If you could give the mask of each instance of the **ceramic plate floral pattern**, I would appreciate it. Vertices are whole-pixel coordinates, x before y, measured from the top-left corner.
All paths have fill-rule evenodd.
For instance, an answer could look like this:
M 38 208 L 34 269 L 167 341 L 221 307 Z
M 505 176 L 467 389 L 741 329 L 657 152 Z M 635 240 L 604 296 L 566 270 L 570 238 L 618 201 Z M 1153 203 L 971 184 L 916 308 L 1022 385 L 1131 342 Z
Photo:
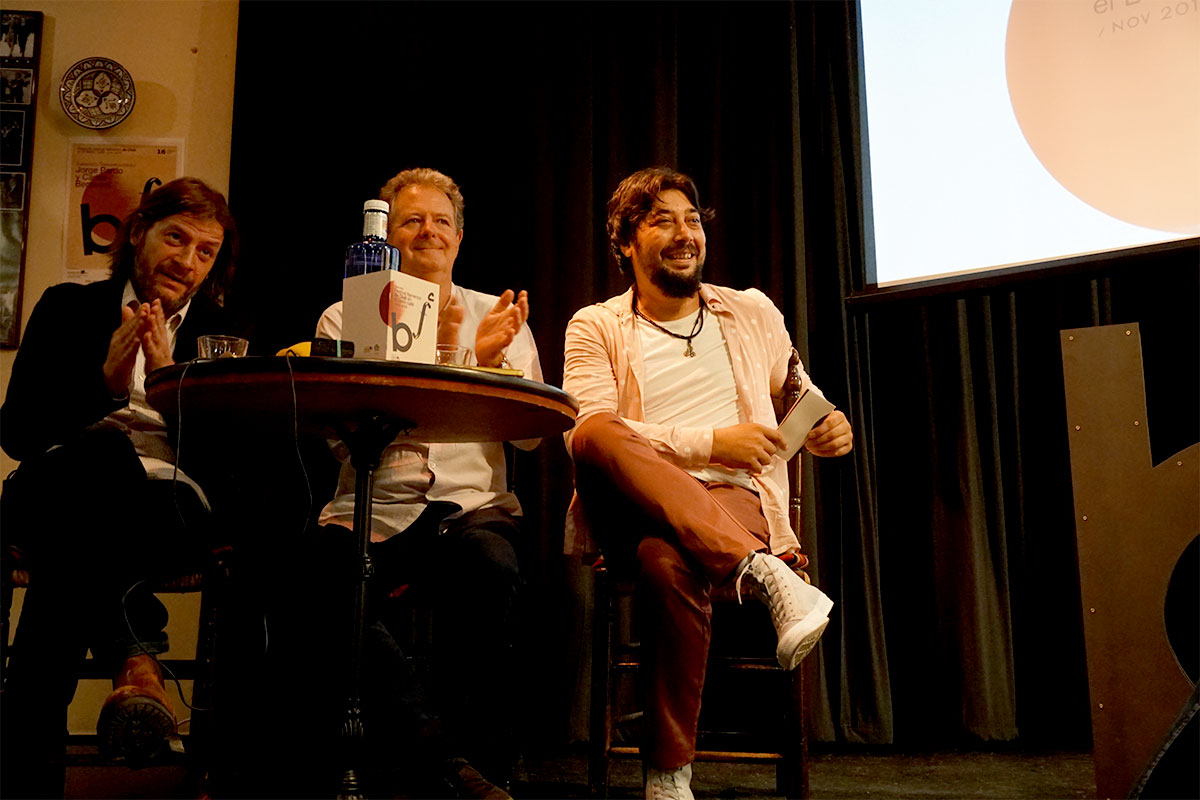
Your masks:
M 132 110 L 136 99 L 134 83 L 128 71 L 118 63 L 110 59 L 94 57 L 79 61 L 67 70 L 60 83 L 60 99 L 63 109 L 71 120 L 87 129 L 98 130 L 111 128 L 124 120 Z

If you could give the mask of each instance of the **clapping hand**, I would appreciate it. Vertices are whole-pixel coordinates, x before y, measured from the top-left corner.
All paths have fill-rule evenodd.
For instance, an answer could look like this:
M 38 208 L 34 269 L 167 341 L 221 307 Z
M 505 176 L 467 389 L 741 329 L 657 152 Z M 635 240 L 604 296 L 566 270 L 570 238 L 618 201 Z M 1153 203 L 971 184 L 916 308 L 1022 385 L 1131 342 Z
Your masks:
M 477 363 L 482 366 L 497 367 L 503 363 L 505 349 L 512 343 L 516 335 L 527 320 L 529 313 L 528 293 L 524 290 L 514 296 L 513 290 L 506 290 L 493 308 L 482 320 L 477 330 L 475 348 Z
M 126 306 L 121 309 L 122 324 L 112 334 L 103 371 L 105 383 L 112 397 L 117 398 L 128 396 L 139 347 L 145 352 L 147 373 L 174 363 L 161 302 L 157 299 L 151 303 L 143 303 L 135 310 Z
M 457 345 L 459 341 L 459 329 L 464 318 L 465 310 L 452 293 L 450 298 L 440 311 L 438 315 L 437 344 L 444 344 Z
M 157 369 L 174 364 L 169 335 L 167 329 L 165 315 L 160 300 L 156 299 L 150 306 L 148 318 L 142 330 L 142 346 L 146 359 L 146 372 L 150 373 Z

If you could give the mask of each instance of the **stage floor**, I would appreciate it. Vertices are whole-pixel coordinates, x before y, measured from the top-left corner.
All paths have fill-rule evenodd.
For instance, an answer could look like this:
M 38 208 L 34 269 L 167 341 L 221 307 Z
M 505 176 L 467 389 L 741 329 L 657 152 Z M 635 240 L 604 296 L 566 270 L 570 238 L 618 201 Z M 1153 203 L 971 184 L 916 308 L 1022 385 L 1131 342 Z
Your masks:
M 1091 753 L 954 752 L 917 754 L 843 749 L 833 752 L 821 750 L 810 755 L 810 787 L 813 800 L 909 800 L 916 798 L 999 800 L 1068 800 L 1096 796 Z M 136 771 L 98 764 L 69 769 L 67 798 L 193 798 L 179 769 L 163 767 Z M 512 792 L 516 798 L 586 798 L 586 758 L 578 749 L 566 754 L 526 758 Z M 696 798 L 776 798 L 774 769 L 755 766 L 708 763 L 696 765 L 692 785 Z M 642 798 L 640 762 L 616 761 L 611 772 L 611 798 Z

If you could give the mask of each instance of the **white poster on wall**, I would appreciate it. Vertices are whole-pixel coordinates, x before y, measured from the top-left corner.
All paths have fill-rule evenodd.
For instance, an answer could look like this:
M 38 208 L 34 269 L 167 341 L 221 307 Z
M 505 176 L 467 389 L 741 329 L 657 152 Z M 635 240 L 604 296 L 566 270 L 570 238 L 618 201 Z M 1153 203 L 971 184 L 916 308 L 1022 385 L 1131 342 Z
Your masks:
M 71 139 L 67 182 L 67 211 L 64 234 L 63 281 L 88 284 L 109 277 L 109 255 L 114 247 L 121 222 L 137 207 L 144 194 L 182 175 L 183 159 L 183 140 L 128 141 L 109 139 Z

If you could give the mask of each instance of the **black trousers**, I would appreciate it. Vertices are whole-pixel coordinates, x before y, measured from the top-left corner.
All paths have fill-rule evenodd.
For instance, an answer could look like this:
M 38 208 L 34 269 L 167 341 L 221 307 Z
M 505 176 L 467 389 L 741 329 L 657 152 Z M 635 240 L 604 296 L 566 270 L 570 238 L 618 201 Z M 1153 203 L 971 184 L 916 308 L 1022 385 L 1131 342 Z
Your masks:
M 145 584 L 199 567 L 209 547 L 206 511 L 194 491 L 186 484 L 148 479 L 130 440 L 118 430 L 87 431 L 72 442 L 25 462 L 4 487 L 4 545 L 17 545 L 29 556 L 33 580 L 26 591 L 3 686 L 3 796 L 61 797 L 67 709 L 76 690 L 76 674 L 89 651 L 115 675 L 124 659 L 142 652 L 166 652 L 166 610 Z
M 352 632 L 352 612 L 360 571 L 352 531 L 336 525 L 313 528 L 303 547 L 289 548 L 275 568 L 274 606 L 268 616 L 272 676 L 287 676 L 282 684 L 275 680 L 269 713 L 274 728 L 289 732 L 271 742 L 274 749 L 261 760 L 262 773 L 242 784 L 257 794 L 278 797 L 328 796 L 348 758 L 366 779 L 369 796 L 401 791 L 413 796 L 437 796 L 443 768 L 450 759 L 466 758 L 495 783 L 509 780 L 516 756 L 513 632 L 521 580 L 517 554 L 520 540 L 519 520 L 502 511 L 486 508 L 445 521 L 458 506 L 433 502 L 410 528 L 371 548 L 373 566 L 365 624 L 361 685 L 366 749 L 356 757 L 343 751 L 342 723 L 345 718 Z M 433 637 L 428 659 L 416 659 L 410 646 L 411 610 L 416 605 L 432 610 Z

